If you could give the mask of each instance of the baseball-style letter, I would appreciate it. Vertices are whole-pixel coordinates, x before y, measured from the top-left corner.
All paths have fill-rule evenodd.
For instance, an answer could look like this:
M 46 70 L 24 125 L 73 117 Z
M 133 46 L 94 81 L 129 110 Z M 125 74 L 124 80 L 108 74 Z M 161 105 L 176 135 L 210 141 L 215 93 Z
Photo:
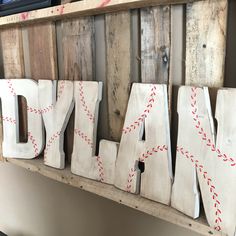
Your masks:
M 70 116 L 72 112 L 74 104 L 73 99 L 73 81 L 58 81 L 58 88 L 57 97 L 56 95 L 57 81 L 43 80 L 39 80 L 39 99 L 44 123 L 46 131 L 46 146 L 44 152 L 44 163 L 49 166 L 60 169 L 63 169 L 65 165 L 65 156 L 63 148 L 64 138 L 64 132 Z
M 14 158 L 31 159 L 39 155 L 43 149 L 44 139 L 43 132 L 42 119 L 41 115 L 39 111 L 38 92 L 38 86 L 36 82 L 32 80 L 26 79 L 0 79 L 0 95 L 2 106 L 3 133 L 3 142 L 2 146 L 3 152 L 3 156 L 9 158 Z M 28 139 L 27 143 L 20 143 L 19 136 L 19 130 L 18 107 L 17 96 L 22 96 L 26 99 L 27 105 L 28 135 Z
M 114 183 L 114 179 L 116 156 L 117 156 L 118 144 L 114 142 L 103 140 L 101 140 L 99 147 L 99 155 L 95 157 L 96 145 L 97 125 L 99 104 L 101 100 L 102 92 L 102 83 L 96 82 L 79 81 L 75 81 L 74 84 L 75 113 L 75 119 L 74 142 L 71 166 L 72 173 L 85 177 L 107 183 L 112 184 Z
M 145 197 L 165 204 L 169 204 L 170 200 L 172 180 L 172 172 L 171 159 L 170 142 L 169 121 L 168 110 L 167 87 L 164 85 L 138 84 L 134 84 L 132 88 L 127 110 L 124 127 L 117 159 L 115 182 L 115 185 L 119 188 L 128 192 L 138 193 L 139 191 L 140 176 L 141 178 L 141 185 L 140 194 Z M 144 172 L 140 174 L 139 164 L 143 166 Z
M 198 181 L 200 188 L 207 219 L 210 225 L 217 230 L 222 231 L 230 235 L 234 235 L 236 226 L 236 200 L 235 196 L 236 190 L 236 170 L 236 151 L 235 147 L 236 143 L 236 124 L 235 120 L 236 114 L 236 89 L 222 89 L 218 91 L 216 107 L 216 116 L 218 123 L 217 141 L 215 141 L 215 131 L 208 90 L 207 88 L 181 87 L 179 91 L 178 100 L 178 113 L 179 117 L 178 134 L 178 141 L 175 178 L 172 193 L 172 206 L 195 219 L 199 216 L 199 198 Z

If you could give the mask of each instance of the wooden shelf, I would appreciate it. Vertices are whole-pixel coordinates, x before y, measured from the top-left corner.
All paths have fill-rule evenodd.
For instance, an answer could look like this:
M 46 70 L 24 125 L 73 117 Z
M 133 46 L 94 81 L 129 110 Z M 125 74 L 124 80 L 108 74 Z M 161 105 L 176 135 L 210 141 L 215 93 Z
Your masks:
M 173 4 L 190 3 L 201 0 L 114 0 L 110 1 L 100 0 L 84 0 L 80 1 L 43 9 L 30 11 L 3 17 L 0 18 L 0 27 L 8 27 L 12 25 L 16 25 L 28 23 L 33 23 L 38 21 L 53 20 L 57 20 L 63 18 L 84 16 L 89 15 L 93 15 L 111 12 L 125 10 L 150 6 Z
M 41 157 L 40 159 L 28 160 L 10 159 L 6 159 L 6 161 L 29 170 L 40 174 L 49 178 L 84 190 L 106 198 L 135 209 L 148 214 L 166 221 L 188 229 L 194 231 L 203 235 L 225 235 L 215 231 L 207 225 L 207 223 L 204 217 L 194 220 L 190 218 L 170 207 L 141 197 L 133 194 L 127 193 L 118 189 L 113 186 L 102 183 L 88 179 L 72 174 L 69 167 L 63 170 L 59 170 L 45 166 Z

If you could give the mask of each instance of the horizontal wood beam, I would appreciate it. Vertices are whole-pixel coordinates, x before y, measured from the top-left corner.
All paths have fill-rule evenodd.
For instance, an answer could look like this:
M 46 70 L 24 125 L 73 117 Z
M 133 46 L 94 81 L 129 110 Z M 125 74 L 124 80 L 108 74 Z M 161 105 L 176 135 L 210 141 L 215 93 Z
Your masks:
M 169 4 L 180 4 L 198 1 L 201 0 L 85 0 L 47 8 L 26 12 L 21 13 L 3 17 L 0 18 L 0 27 L 13 25 L 18 24 L 32 23 L 38 21 L 53 20 L 57 20 L 62 18 L 75 17 L 89 15 L 94 15 L 111 12 L 132 9 L 150 6 L 164 5 Z
M 33 160 L 6 159 L 6 161 L 18 166 L 22 167 L 28 170 L 35 172 L 52 179 L 84 190 L 127 206 L 148 214 L 166 221 L 174 224 L 188 229 L 198 233 L 202 235 L 206 235 L 225 236 L 222 233 L 215 231 L 208 226 L 206 221 L 204 217 L 201 217 L 196 220 L 190 218 L 170 207 L 150 200 L 144 198 L 138 195 L 131 194 L 118 189 L 113 186 L 92 180 L 88 179 L 72 174 L 69 167 L 63 170 L 59 170 L 45 166 L 41 157 Z

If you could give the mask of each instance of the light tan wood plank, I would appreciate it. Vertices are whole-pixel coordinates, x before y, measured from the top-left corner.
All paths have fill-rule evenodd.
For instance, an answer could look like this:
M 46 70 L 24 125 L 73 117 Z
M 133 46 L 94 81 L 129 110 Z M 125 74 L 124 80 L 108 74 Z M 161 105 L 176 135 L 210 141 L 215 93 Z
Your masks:
M 94 60 L 93 56 L 94 52 L 94 17 L 84 17 L 86 18 L 81 18 L 70 20 L 66 20 L 62 22 L 62 41 L 64 66 L 64 79 L 69 80 L 81 80 L 90 81 L 94 80 Z
M 106 25 L 106 71 L 108 99 L 108 109 L 110 137 L 113 141 L 119 141 L 121 136 L 126 110 L 128 102 L 131 83 L 131 13 L 127 11 L 122 13 L 107 14 L 105 19 Z
M 57 61 L 56 48 L 56 44 L 55 23 L 45 23 L 41 24 L 35 25 L 28 27 L 29 54 L 30 64 L 31 78 L 36 80 L 41 79 L 47 79 L 52 80 L 57 79 Z
M 210 0 L 202 2 L 187 4 L 186 40 L 186 85 L 193 85 L 215 87 L 219 87 L 223 86 L 224 76 L 225 55 L 226 43 L 226 34 L 227 12 L 227 0 Z
M 164 220 L 188 229 L 203 235 L 224 236 L 224 234 L 215 231 L 208 226 L 204 217 L 194 220 L 177 211 L 170 207 L 143 198 L 139 196 L 135 195 L 119 190 L 113 186 L 105 184 L 74 175 L 70 172 L 70 167 L 68 167 L 64 170 L 58 170 L 48 167 L 43 164 L 43 160 L 41 158 L 33 160 L 26 160 L 8 159 L 9 162 L 16 165 L 29 170 L 63 183 L 70 185 L 95 194 L 119 203 Z
M 1 31 L 1 35 L 2 53 L 3 57 L 4 77 L 7 78 L 20 78 L 24 77 L 25 72 L 24 71 L 24 64 L 23 51 L 22 36 L 22 32 L 21 28 L 11 28 L 9 29 L 5 29 Z
M 168 84 L 169 80 L 169 63 L 170 41 L 170 6 L 160 6 L 157 7 L 141 9 L 141 78 L 142 82 Z
M 94 81 L 94 65 L 95 67 L 94 59 L 94 17 L 84 17 L 71 20 L 66 20 L 61 22 L 62 47 L 63 67 L 61 79 L 70 80 L 75 80 Z M 65 134 L 65 149 L 67 157 L 70 161 L 73 148 L 74 120 L 74 113 L 73 113 L 68 124 Z
M 54 20 L 59 19 L 65 17 L 75 17 L 87 15 L 93 15 L 110 12 L 125 10 L 144 7 L 151 6 L 173 4 L 177 4 L 197 1 L 199 0 L 114 0 L 110 1 L 98 0 L 86 0 L 82 1 L 71 3 L 59 6 L 51 7 L 39 10 L 29 11 L 31 12 L 17 14 L 0 18 L 0 26 L 8 26 L 6 25 L 29 23 L 37 21 L 48 20 Z
M 2 56 L 4 72 L 4 78 L 6 79 L 17 78 L 23 78 L 25 75 L 24 63 L 23 50 L 22 36 L 22 32 L 21 28 L 8 28 L 10 29 L 5 29 L 1 31 L 1 40 Z M 20 138 L 22 140 L 27 140 L 26 133 L 27 122 L 26 117 L 23 113 L 22 111 L 26 108 L 26 104 L 23 99 L 20 99 L 19 104 L 19 111 L 20 113 L 19 117 L 22 122 L 20 126 L 20 131 L 22 135 Z M 2 121 L 0 124 L 1 133 L 0 136 L 0 140 L 2 140 Z M 0 155 L 2 158 L 2 147 L 0 147 L 0 151 L 1 155 Z M 1 143 L 2 145 L 2 141 L 0 141 Z

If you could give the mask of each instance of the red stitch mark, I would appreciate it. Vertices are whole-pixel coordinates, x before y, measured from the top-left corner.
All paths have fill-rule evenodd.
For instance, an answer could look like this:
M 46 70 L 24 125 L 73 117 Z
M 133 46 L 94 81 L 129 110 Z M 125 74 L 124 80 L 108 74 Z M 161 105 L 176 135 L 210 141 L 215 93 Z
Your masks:
M 151 110 L 155 101 L 156 92 L 155 94 L 156 89 L 157 89 L 155 85 L 153 85 L 151 91 L 150 95 L 149 96 L 148 103 L 145 108 L 141 115 L 130 125 L 122 129 L 124 134 L 130 133 L 133 129 L 134 130 L 143 123 L 146 117 L 147 117 Z
M 216 223 L 215 230 L 220 231 L 221 231 L 221 228 L 220 223 L 222 222 L 222 218 L 219 216 L 223 213 L 222 212 L 220 209 L 221 202 L 218 199 L 219 195 L 216 191 L 216 188 L 214 184 L 213 183 L 212 178 L 209 177 L 207 171 L 204 170 L 204 166 L 199 163 L 199 161 L 194 159 L 194 156 L 187 151 L 182 147 L 177 147 L 177 152 L 184 156 L 192 162 L 193 164 L 199 171 L 203 176 L 204 179 L 209 187 L 209 190 L 212 195 L 212 199 L 214 202 L 213 206 L 215 209 L 215 225 Z
M 13 85 L 10 79 L 7 79 L 7 82 L 10 93 L 14 96 L 16 96 L 15 89 L 14 91 Z
M 103 159 L 99 156 L 96 156 L 96 157 L 98 168 L 100 180 L 102 182 L 104 182 L 104 175 L 105 177 L 104 170 L 102 160 Z
M 89 119 L 90 120 L 94 123 L 95 122 L 95 118 L 93 114 L 90 111 L 87 105 L 86 105 L 84 93 L 83 88 L 83 84 L 80 80 L 79 83 L 79 90 L 80 100 L 82 104 L 84 111 L 85 112 Z
M 61 132 L 58 131 L 50 137 L 46 145 L 46 147 L 44 151 L 44 157 L 46 161 L 47 157 L 47 156 L 49 149 L 55 140 L 59 138 L 61 133 Z
M 156 153 L 160 152 L 164 152 L 168 150 L 168 147 L 165 145 L 161 145 L 163 146 L 158 146 L 146 151 L 147 152 L 143 153 L 139 159 L 140 162 L 145 162 L 146 159 L 148 159 L 148 157 L 152 156 Z M 127 183 L 126 190 L 127 192 L 131 192 L 131 190 L 133 178 L 135 174 L 136 170 L 133 168 L 132 167 L 129 173 Z
M 76 134 L 80 137 L 92 148 L 93 148 L 93 144 L 91 140 L 92 139 L 89 139 L 87 135 L 80 130 L 78 129 L 76 129 L 74 130 L 75 134 Z
M 29 139 L 31 142 L 33 146 L 34 150 L 34 157 L 37 157 L 39 155 L 39 151 L 38 146 L 34 137 L 31 132 L 28 132 L 28 135 Z
M 16 120 L 10 117 L 0 117 L 1 120 L 5 122 L 9 122 L 13 124 L 16 124 Z
M 136 170 L 133 168 L 132 167 L 129 173 L 127 183 L 126 190 L 127 192 L 131 192 L 132 182 L 135 175 Z
M 29 12 L 24 12 L 20 14 L 20 16 L 21 20 L 27 20 L 29 16 Z
M 218 157 L 222 159 L 224 162 L 228 162 L 232 163 L 229 165 L 233 166 L 236 166 L 236 162 L 234 158 L 230 157 L 226 154 L 221 151 L 221 150 L 216 148 L 214 143 L 212 141 L 208 136 L 206 132 L 201 125 L 201 122 L 197 113 L 198 111 L 196 104 L 197 104 L 197 89 L 196 87 L 192 87 L 191 90 L 192 91 L 191 96 L 191 103 L 193 120 L 195 124 L 195 128 L 198 130 L 198 134 L 200 135 L 202 140 L 205 141 L 206 145 L 210 148 L 212 152 L 216 152 Z
M 104 0 L 96 7 L 99 8 L 104 7 L 108 5 L 111 1 L 112 0 Z
M 32 113 L 37 114 L 39 115 L 44 114 L 52 110 L 53 108 L 53 104 L 50 104 L 50 105 L 42 109 L 37 109 L 27 106 L 27 111 L 28 111 Z M 60 82 L 60 86 L 58 92 L 58 96 L 57 100 L 58 99 L 62 96 L 65 86 L 65 80 L 62 80 L 61 84 Z M 10 79 L 7 79 L 7 82 L 10 93 L 14 96 L 16 96 L 16 92 L 15 91 L 12 83 Z

